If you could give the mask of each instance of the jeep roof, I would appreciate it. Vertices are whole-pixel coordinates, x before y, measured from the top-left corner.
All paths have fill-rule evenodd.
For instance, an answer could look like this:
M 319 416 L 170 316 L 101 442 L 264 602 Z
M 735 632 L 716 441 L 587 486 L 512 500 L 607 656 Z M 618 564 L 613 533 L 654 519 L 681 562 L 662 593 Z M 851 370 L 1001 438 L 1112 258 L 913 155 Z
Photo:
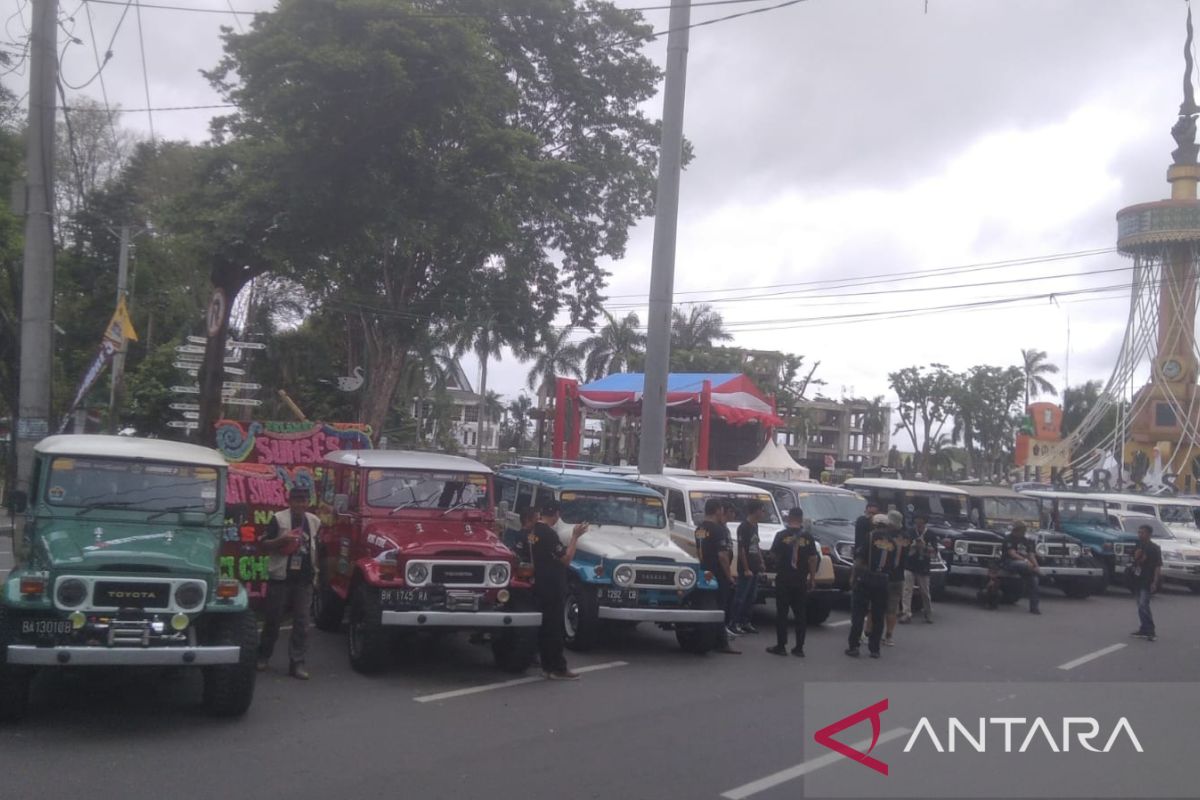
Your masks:
M 720 479 L 686 476 L 638 474 L 627 476 L 632 480 L 642 480 L 658 486 L 685 491 L 704 491 L 727 494 L 740 493 L 760 495 L 767 491 L 759 487 Z
M 955 487 L 962 489 L 969 495 L 973 497 L 998 497 L 1009 498 L 1028 499 L 1030 495 L 1017 492 L 1007 487 L 977 484 L 956 484 Z
M 217 451 L 197 445 L 163 440 L 107 435 L 85 434 L 49 435 L 34 446 L 37 453 L 50 456 L 102 457 L 150 460 L 225 468 L 229 464 Z
M 339 465 L 380 469 L 422 469 L 449 472 L 492 473 L 491 469 L 482 463 L 466 457 L 430 452 L 395 450 L 340 450 L 328 453 L 325 457 L 326 462 Z
M 909 480 L 876 478 L 867 478 L 855 477 L 847 480 L 844 485 L 848 488 L 853 489 L 861 488 L 868 489 L 889 489 L 905 491 L 957 495 L 967 495 L 968 493 L 961 488 L 956 486 Z
M 816 482 L 792 480 L 780 480 L 749 477 L 739 480 L 755 487 L 765 488 L 769 486 L 782 487 L 798 493 L 817 494 L 834 494 L 846 496 L 855 496 L 862 497 L 857 492 L 838 486 L 833 486 Z
M 510 469 L 506 468 L 499 473 L 499 477 L 520 479 L 538 483 L 562 491 L 606 491 L 661 499 L 660 495 L 650 488 L 618 478 L 592 474 L 582 475 L 577 472 L 563 472 L 547 469 L 524 467 Z

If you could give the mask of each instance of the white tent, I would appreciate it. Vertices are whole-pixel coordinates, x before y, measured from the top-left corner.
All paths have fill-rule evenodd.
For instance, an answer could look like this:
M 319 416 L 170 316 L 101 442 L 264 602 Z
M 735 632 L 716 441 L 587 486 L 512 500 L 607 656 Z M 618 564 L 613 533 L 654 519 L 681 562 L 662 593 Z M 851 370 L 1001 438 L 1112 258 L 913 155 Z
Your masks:
M 811 477 L 809 469 L 795 461 L 789 454 L 784 446 L 778 443 L 773 438 L 768 440 L 763 449 L 757 457 L 748 463 L 740 465 L 740 470 L 754 473 L 757 477 L 780 480 L 807 480 Z

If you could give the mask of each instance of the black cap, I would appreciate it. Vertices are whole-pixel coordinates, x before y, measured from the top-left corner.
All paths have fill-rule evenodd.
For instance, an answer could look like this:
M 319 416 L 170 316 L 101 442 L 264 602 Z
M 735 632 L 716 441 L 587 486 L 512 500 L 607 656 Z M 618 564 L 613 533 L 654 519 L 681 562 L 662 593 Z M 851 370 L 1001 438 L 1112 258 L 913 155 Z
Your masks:
M 786 517 L 789 520 L 803 520 L 803 510 L 799 507 L 794 507 L 788 510 Z
M 710 498 L 705 502 L 704 511 L 705 515 L 714 515 L 727 506 L 726 502 L 718 498 Z
M 556 515 L 560 513 L 560 503 L 556 500 L 552 499 L 548 499 L 541 504 L 540 508 L 540 512 L 545 515 Z

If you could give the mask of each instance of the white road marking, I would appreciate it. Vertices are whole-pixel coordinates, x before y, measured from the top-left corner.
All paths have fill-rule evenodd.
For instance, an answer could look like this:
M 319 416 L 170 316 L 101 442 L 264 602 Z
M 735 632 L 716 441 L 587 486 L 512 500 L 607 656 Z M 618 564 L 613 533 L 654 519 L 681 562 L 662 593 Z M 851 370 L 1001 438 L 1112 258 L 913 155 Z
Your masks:
M 838 753 L 830 752 L 789 768 L 722 793 L 721 797 L 730 800 L 742 800 L 832 764 L 850 759 Z M 882 732 L 876 744 L 881 744 L 906 735 L 912 731 L 908 728 L 901 727 Z M 861 752 L 871 745 L 870 738 L 848 745 Z
M 839 621 L 825 623 L 825 627 L 833 627 L 846 626 L 851 624 L 852 620 L 848 619 L 838 620 Z
M 1058 666 L 1058 669 L 1067 671 L 1104 656 L 1118 651 L 1126 647 L 1128 644 L 1120 643 L 1106 647 L 1065 663 Z
M 415 702 L 424 703 L 440 701 L 504 688 L 546 681 L 543 676 L 521 678 L 439 693 L 414 697 Z M 572 670 L 577 673 L 585 673 L 618 667 L 627 666 L 629 662 L 621 661 L 615 661 L 579 667 Z

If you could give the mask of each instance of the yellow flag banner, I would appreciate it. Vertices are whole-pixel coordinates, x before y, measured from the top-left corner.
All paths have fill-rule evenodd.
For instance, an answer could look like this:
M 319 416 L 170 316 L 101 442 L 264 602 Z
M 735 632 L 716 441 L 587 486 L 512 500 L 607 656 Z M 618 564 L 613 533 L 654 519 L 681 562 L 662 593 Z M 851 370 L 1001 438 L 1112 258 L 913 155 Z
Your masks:
M 127 340 L 138 341 L 138 337 L 134 328 L 124 297 L 121 297 L 111 320 L 106 330 L 105 337 L 119 344 Z

